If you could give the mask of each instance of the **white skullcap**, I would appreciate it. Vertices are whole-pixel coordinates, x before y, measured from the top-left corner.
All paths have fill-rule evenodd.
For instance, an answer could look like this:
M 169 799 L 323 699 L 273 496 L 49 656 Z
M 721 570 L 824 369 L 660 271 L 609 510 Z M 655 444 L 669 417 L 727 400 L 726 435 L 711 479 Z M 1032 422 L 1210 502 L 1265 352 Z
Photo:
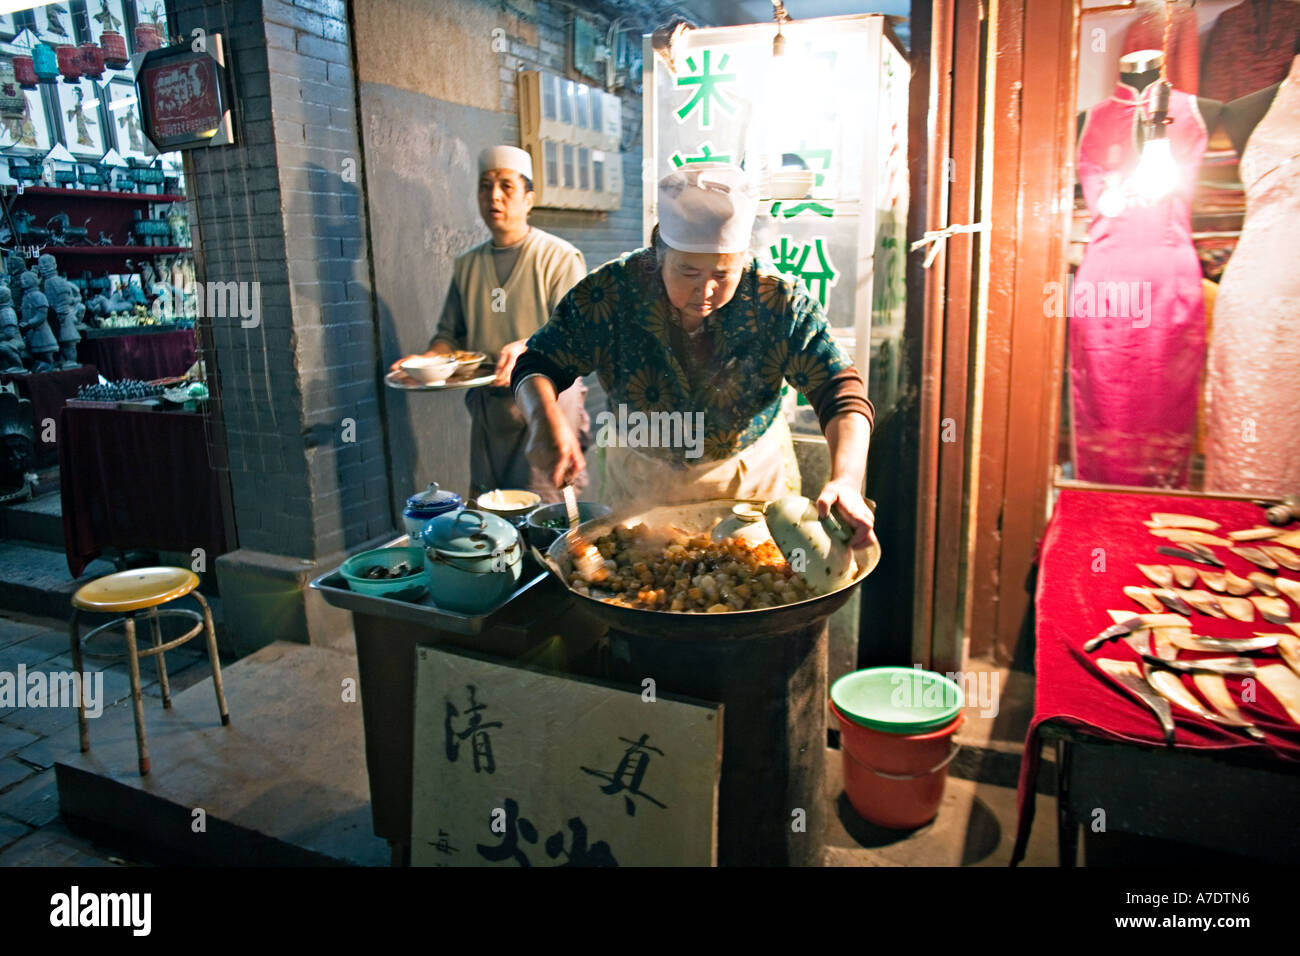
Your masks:
M 661 239 L 672 249 L 693 253 L 734 253 L 747 251 L 758 206 L 758 193 L 754 185 L 738 167 L 719 163 L 694 163 L 663 178 L 659 184 L 659 227 Z
M 479 174 L 495 169 L 508 169 L 517 171 L 531 181 L 533 177 L 533 169 L 531 157 L 526 151 L 513 146 L 499 145 L 484 149 L 479 155 Z

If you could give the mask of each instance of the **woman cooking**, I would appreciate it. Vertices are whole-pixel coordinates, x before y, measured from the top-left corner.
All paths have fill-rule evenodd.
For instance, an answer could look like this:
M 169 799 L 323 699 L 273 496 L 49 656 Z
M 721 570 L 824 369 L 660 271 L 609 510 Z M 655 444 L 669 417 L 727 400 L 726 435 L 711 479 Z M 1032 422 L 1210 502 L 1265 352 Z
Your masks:
M 862 377 L 829 334 L 823 310 L 804 285 L 762 269 L 747 253 L 757 208 L 757 192 L 738 168 L 721 164 L 694 164 L 659 183 L 659 220 L 649 248 L 629 253 L 586 276 L 563 298 L 547 324 L 530 337 L 511 377 L 515 396 L 530 426 L 529 455 L 549 470 L 557 487 L 586 466 L 582 450 L 554 398 L 580 376 L 596 371 L 619 421 L 664 419 L 663 413 L 680 413 L 671 448 L 656 439 L 668 429 L 634 429 L 623 435 L 605 436 L 605 498 L 617 506 L 645 500 L 656 504 L 711 498 L 768 500 L 799 492 L 799 475 L 781 401 L 783 379 L 809 398 L 830 448 L 831 477 L 816 500 L 821 517 L 835 507 L 854 528 L 853 548 L 872 540 L 873 515 L 861 496 L 873 413 Z

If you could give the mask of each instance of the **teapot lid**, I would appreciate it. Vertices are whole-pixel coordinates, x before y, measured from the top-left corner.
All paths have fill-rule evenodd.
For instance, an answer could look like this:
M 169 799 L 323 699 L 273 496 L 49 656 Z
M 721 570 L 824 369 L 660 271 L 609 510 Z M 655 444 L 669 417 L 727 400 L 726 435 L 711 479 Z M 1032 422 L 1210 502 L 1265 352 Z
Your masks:
M 508 521 L 496 515 L 471 509 L 466 509 L 439 515 L 428 522 L 420 533 L 420 541 L 424 546 L 449 557 L 485 557 L 507 550 L 518 544 L 518 532 Z
M 463 506 L 463 499 L 456 493 L 449 491 L 441 490 L 436 482 L 430 482 L 426 490 L 408 498 L 406 502 L 407 509 L 424 514 L 429 517 L 459 508 Z

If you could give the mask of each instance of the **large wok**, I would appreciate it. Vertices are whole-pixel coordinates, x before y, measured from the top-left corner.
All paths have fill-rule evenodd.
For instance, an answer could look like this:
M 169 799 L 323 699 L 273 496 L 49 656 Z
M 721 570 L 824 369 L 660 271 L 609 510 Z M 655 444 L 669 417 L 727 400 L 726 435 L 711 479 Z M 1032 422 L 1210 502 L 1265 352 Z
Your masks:
M 854 551 L 857 571 L 847 584 L 829 593 L 774 608 L 712 613 L 689 613 L 633 608 L 611 604 L 569 588 L 587 611 L 615 631 L 671 639 L 741 640 L 800 629 L 828 616 L 845 604 L 855 587 L 875 568 L 881 558 L 878 544 Z M 579 525 L 578 531 L 591 542 L 618 526 L 630 527 L 642 523 L 652 530 L 673 526 L 690 533 L 708 534 L 724 519 L 730 517 L 737 500 L 716 499 L 661 506 L 646 510 L 624 509 Z M 566 534 L 553 542 L 541 558 L 543 564 L 567 586 L 574 562 L 569 548 L 570 536 Z

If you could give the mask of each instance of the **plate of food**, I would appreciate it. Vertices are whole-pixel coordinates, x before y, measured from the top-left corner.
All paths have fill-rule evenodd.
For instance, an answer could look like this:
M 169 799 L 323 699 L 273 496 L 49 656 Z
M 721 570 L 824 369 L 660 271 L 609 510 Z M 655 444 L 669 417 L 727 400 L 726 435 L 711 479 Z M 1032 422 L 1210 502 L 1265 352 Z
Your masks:
M 488 357 L 486 353 L 477 351 L 457 350 L 452 354 L 457 364 L 457 370 L 453 373 L 454 377 L 472 377 Z
M 455 374 L 444 381 L 427 384 L 421 384 L 398 370 L 386 373 L 385 383 L 388 387 L 399 390 L 416 391 L 438 391 L 463 389 L 489 385 L 495 380 L 495 372 L 467 377 Z

